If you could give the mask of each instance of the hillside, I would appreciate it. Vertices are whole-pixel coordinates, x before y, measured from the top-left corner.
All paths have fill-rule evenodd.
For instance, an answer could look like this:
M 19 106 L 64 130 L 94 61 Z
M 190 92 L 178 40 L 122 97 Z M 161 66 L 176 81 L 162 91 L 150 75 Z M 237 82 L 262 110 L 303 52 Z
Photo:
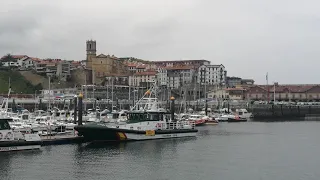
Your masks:
M 9 84 L 9 76 L 11 81 L 11 85 L 12 93 L 15 94 L 19 93 L 26 94 L 34 94 L 36 90 L 38 91 L 42 89 L 42 85 L 40 84 L 34 85 L 32 84 L 21 75 L 18 71 L 10 70 L 2 70 L 1 68 L 0 73 L 0 93 L 3 94 L 7 93 L 8 92 Z

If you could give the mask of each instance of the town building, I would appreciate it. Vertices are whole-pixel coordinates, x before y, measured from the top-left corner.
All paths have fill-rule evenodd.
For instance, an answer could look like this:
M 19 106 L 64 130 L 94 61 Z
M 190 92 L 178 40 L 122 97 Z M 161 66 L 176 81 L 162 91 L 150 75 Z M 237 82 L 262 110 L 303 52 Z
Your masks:
M 37 74 L 41 74 L 52 77 L 55 77 L 62 81 L 67 81 L 67 80 L 71 75 L 71 62 L 69 61 L 57 59 L 47 59 L 35 63 L 34 68 Z
M 194 82 L 194 72 L 193 66 L 189 66 L 186 65 L 182 66 L 175 66 L 163 68 L 167 70 L 167 87 L 169 87 L 171 89 L 177 89 L 182 86 L 188 84 L 192 84 L 192 82 Z
M 239 77 L 227 77 L 227 87 L 231 88 L 240 87 L 240 86 L 243 87 L 250 86 L 254 84 L 254 80 L 252 79 L 243 79 Z
M 226 71 L 224 66 L 222 64 L 220 65 L 203 65 L 199 67 L 198 71 L 198 75 L 197 82 L 202 84 L 211 85 L 215 85 L 224 86 L 226 85 L 227 71 Z
M 228 99 L 233 100 L 244 100 L 245 98 L 246 89 L 244 88 L 238 87 L 240 88 L 227 88 L 226 91 L 229 96 Z
M 209 65 L 210 63 L 210 61 L 206 60 L 173 60 L 171 61 L 150 61 L 150 63 L 156 65 L 158 67 L 169 67 L 186 66 L 194 66 L 192 67 L 197 68 L 203 65 Z
M 168 74 L 167 69 L 163 68 L 158 68 L 157 73 L 158 71 L 157 76 L 157 82 L 159 86 L 163 86 L 167 87 L 168 83 Z
M 129 84 L 129 75 L 124 75 L 126 74 L 120 75 L 113 74 L 115 75 L 110 74 L 106 76 L 105 79 L 104 85 L 109 85 L 107 86 L 114 85 L 121 85 L 128 86 Z
M 14 67 L 24 69 L 28 69 L 34 66 L 34 60 L 26 55 L 6 55 L 1 58 L 2 66 L 7 67 Z
M 138 72 L 131 76 L 129 76 L 129 86 L 136 86 L 145 87 L 149 87 L 153 84 L 152 83 L 156 81 L 157 77 L 157 71 L 144 71 L 142 72 Z
M 220 89 L 216 89 L 209 91 L 207 96 L 209 99 L 213 99 L 224 100 L 229 99 L 229 91 L 226 90 L 226 88 L 218 88 Z

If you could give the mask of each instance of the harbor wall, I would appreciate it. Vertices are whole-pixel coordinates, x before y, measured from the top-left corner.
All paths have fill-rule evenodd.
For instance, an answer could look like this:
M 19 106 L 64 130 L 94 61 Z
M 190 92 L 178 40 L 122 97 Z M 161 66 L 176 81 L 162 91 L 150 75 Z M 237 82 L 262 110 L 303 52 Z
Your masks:
M 253 114 L 254 118 L 254 120 L 265 120 L 269 121 L 276 120 L 287 120 L 304 119 L 310 116 L 311 115 L 316 116 L 316 115 L 320 116 L 320 106 L 311 105 L 309 106 L 283 105 L 260 105 L 256 106 L 252 106 L 251 110 Z

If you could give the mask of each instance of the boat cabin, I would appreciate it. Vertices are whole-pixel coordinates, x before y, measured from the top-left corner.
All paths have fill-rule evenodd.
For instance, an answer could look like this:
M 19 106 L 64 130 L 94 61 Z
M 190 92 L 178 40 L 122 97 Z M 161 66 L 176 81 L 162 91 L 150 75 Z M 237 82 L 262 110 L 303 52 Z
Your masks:
M 146 121 L 160 121 L 169 120 L 171 115 L 166 112 L 150 112 L 146 111 L 140 112 L 136 112 L 132 111 L 134 112 L 129 112 L 127 116 L 128 120 L 128 123 L 134 123 Z

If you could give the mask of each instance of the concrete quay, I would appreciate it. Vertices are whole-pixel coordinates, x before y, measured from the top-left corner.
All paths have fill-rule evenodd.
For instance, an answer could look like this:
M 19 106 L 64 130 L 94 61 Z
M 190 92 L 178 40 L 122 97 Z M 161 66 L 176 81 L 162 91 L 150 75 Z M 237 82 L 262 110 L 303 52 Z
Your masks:
M 318 105 L 271 105 L 265 104 L 267 105 L 256 105 L 251 107 L 251 110 L 253 114 L 254 118 L 254 120 L 261 121 L 276 121 L 295 120 L 307 120 L 311 119 L 316 120 L 320 120 L 320 106 Z

